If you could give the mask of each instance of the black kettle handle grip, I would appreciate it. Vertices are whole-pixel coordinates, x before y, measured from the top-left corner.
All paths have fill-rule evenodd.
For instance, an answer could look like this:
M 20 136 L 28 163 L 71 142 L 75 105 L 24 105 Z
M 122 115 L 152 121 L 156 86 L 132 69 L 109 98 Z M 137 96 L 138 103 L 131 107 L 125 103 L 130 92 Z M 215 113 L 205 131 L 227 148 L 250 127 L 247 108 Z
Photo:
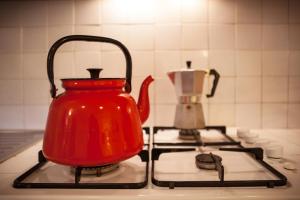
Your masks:
M 206 95 L 208 98 L 213 97 L 215 93 L 220 77 L 220 74 L 214 69 L 210 69 L 209 74 L 209 75 L 213 75 L 214 77 L 213 85 L 211 91 L 211 93 Z
M 48 78 L 51 86 L 50 93 L 52 98 L 55 98 L 57 89 L 54 82 L 54 73 L 53 68 L 54 56 L 58 48 L 63 44 L 67 42 L 74 41 L 78 41 L 97 42 L 110 43 L 115 45 L 119 47 L 122 51 L 126 59 L 126 82 L 125 91 L 129 93 L 131 90 L 132 67 L 132 61 L 131 56 L 127 48 L 120 42 L 114 39 L 110 38 L 97 36 L 79 35 L 70 35 L 62 38 L 56 41 L 51 47 L 48 54 L 47 61 L 47 68 Z

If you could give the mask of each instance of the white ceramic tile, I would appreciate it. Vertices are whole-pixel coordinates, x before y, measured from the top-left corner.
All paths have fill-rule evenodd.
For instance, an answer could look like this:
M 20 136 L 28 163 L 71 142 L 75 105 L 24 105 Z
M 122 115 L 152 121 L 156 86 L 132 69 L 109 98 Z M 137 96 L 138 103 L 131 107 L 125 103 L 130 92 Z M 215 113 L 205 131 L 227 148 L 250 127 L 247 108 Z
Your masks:
M 138 103 L 139 96 L 140 92 L 140 90 L 142 83 L 146 77 L 133 77 L 132 80 L 132 90 L 130 94 L 135 100 Z M 149 100 L 149 101 L 151 105 L 154 104 L 154 82 L 152 82 L 149 86 L 148 90 Z
M 42 52 L 47 51 L 47 34 L 46 27 L 38 27 L 34 28 L 28 27 L 30 28 L 23 28 L 23 45 L 22 47 L 24 52 Z
M 181 26 L 177 25 L 158 25 L 156 26 L 155 41 L 155 48 L 158 50 L 176 50 L 180 48 L 180 42 L 181 30 Z
M 23 106 L 0 106 L 0 114 L 1 112 L 0 119 L 0 129 L 22 129 L 24 128 L 23 117 Z
M 289 0 L 289 22 L 292 23 L 300 23 L 300 1 L 298 0 Z
M 256 103 L 261 102 L 261 78 L 259 77 L 237 77 L 236 82 L 236 102 L 239 103 Z
M 155 103 L 160 104 L 173 104 L 177 103 L 177 98 L 175 92 L 175 88 L 169 79 L 165 78 L 164 79 L 158 78 L 156 78 L 155 81 L 154 85 L 155 97 Z
M 73 18 L 74 14 L 74 3 L 73 1 L 63 0 L 52 0 L 48 2 L 48 25 L 52 26 L 53 25 L 69 25 L 74 24 Z
M 237 7 L 237 22 L 240 23 L 261 23 L 262 7 L 262 0 L 238 0 L 236 1 Z
M 24 104 L 27 105 L 46 105 L 48 104 L 49 96 L 49 88 L 50 88 L 49 84 L 47 80 L 24 80 Z
M 154 46 L 154 29 L 153 25 L 133 25 L 128 27 L 128 47 L 129 49 L 140 50 L 153 50 Z
M 287 77 L 264 77 L 263 80 L 263 102 L 285 102 L 287 101 L 288 93 L 288 81 Z
M 288 21 L 288 1 L 286 0 L 264 0 L 263 3 L 263 23 L 287 23 Z
M 290 51 L 289 58 L 289 75 L 292 76 L 296 76 L 300 75 L 300 51 Z
M 101 1 L 97 0 L 88 0 L 90 1 L 82 0 L 76 0 L 75 3 L 75 23 L 78 24 L 100 24 L 101 14 Z
M 235 79 L 230 77 L 221 77 L 218 84 L 214 97 L 210 98 L 208 98 L 209 103 L 234 103 L 235 101 Z M 212 88 L 212 80 L 210 80 L 209 83 L 209 88 Z
M 158 77 L 167 77 L 167 72 L 170 71 L 182 68 L 182 67 L 186 67 L 185 66 L 181 66 L 181 61 L 180 52 L 178 51 L 156 51 L 155 54 L 155 76 Z
M 75 34 L 84 35 L 102 36 L 101 31 L 101 27 L 96 25 L 95 26 L 91 25 L 80 25 L 76 26 L 75 27 Z M 100 51 L 101 49 L 101 44 L 103 43 L 95 42 L 91 42 L 77 41 L 74 43 L 75 47 L 75 51 Z
M 138 76 L 145 77 L 149 75 L 153 75 L 154 73 L 154 52 L 152 51 L 131 51 L 133 65 L 132 68 L 132 72 L 133 76 Z
M 287 51 L 265 51 L 262 53 L 263 65 L 263 75 L 266 76 L 274 76 L 278 75 L 280 76 L 284 76 L 288 75 L 288 60 L 289 52 Z
M 211 50 L 213 51 L 209 51 L 209 67 L 215 69 L 220 73 L 221 77 L 224 76 L 234 76 L 235 74 L 235 52 L 230 50 Z
M 236 72 L 237 76 L 260 76 L 261 74 L 261 52 L 259 51 L 238 51 L 236 57 Z
M 300 25 L 298 24 L 290 24 L 289 27 L 289 48 L 292 50 L 300 50 L 300 40 L 299 36 L 300 34 Z
M 47 64 L 46 66 L 47 54 L 45 53 L 26 53 L 24 54 L 23 55 L 23 61 L 22 65 L 23 69 L 23 75 L 25 80 L 28 79 L 47 79 Z
M 114 39 L 118 40 L 126 46 L 128 46 L 128 35 L 129 29 L 128 31 L 128 26 L 124 25 L 106 25 L 106 24 L 102 26 L 102 36 L 114 38 Z M 102 44 L 103 50 L 119 50 L 119 48 L 114 45 L 110 44 Z
M 103 68 L 105 69 L 101 72 L 100 76 L 103 77 L 103 75 L 107 69 L 107 66 L 103 64 L 103 67 L 101 64 L 101 53 L 99 52 L 76 52 L 74 55 L 75 75 L 73 76 L 80 78 L 90 78 L 90 73 L 85 69 L 90 68 Z
M 74 57 L 73 53 L 69 52 L 60 52 L 62 53 L 57 53 L 54 60 L 54 74 L 55 78 L 70 78 L 75 76 L 74 63 Z
M 175 111 L 176 107 L 175 104 L 170 105 L 166 105 L 156 104 L 155 107 L 154 124 L 157 126 L 174 126 Z M 166 114 L 167 113 L 169 114 Z
M 299 124 L 300 114 L 300 104 L 289 104 L 288 107 L 288 128 L 300 128 L 300 122 Z
M 212 49 L 234 49 L 235 45 L 235 38 L 234 25 L 228 25 L 210 25 L 209 28 L 209 48 Z
M 116 77 L 125 78 L 126 68 L 125 58 L 122 52 L 118 51 L 110 51 L 108 52 L 103 52 L 101 56 L 101 65 L 100 65 L 103 70 L 101 73 L 103 77 L 107 77 L 112 78 Z
M 153 0 L 128 0 L 130 1 L 125 1 L 124 4 L 126 4 L 126 9 L 128 12 L 128 22 L 132 23 L 133 24 L 139 24 L 144 23 L 142 24 L 149 23 L 153 23 L 155 20 L 155 11 L 156 13 L 155 6 L 155 1 Z
M 263 25 L 263 49 L 266 50 L 287 50 L 289 45 L 288 34 L 288 26 L 286 25 Z
M 150 127 L 153 127 L 154 125 L 155 110 L 155 106 L 156 105 L 152 104 L 150 106 L 150 111 L 148 119 L 144 122 L 143 126 L 148 127 L 146 126 Z
M 47 1 L 37 1 L 31 0 L 33 1 L 22 1 L 20 5 L 21 5 L 21 22 L 23 26 L 45 26 L 47 23 Z
M 22 81 L 20 80 L 0 80 L 0 104 L 3 105 L 19 105 L 23 103 L 22 93 L 23 93 Z
M 128 11 L 129 6 L 128 1 L 112 0 L 103 0 L 102 3 L 102 13 L 103 11 L 102 18 L 102 23 L 106 24 L 113 23 L 128 23 L 129 19 L 129 9 Z
M 19 28 L 0 28 L 0 52 L 15 52 L 17 53 L 21 51 L 21 29 Z
M 182 9 L 181 16 L 182 14 L 181 18 L 182 22 L 207 22 L 208 4 L 208 0 L 185 0 L 181 2 L 181 11 Z
M 34 105 L 30 106 L 29 105 L 24 107 L 24 121 L 25 129 L 45 129 L 48 112 L 48 106 L 38 106 Z
M 179 0 L 155 0 L 155 5 L 154 10 L 155 8 L 155 13 L 156 23 L 178 23 L 180 22 L 181 10 L 181 1 Z
M 262 122 L 263 128 L 287 128 L 287 104 L 262 104 Z
M 209 68 L 208 61 L 208 51 L 204 50 L 202 51 L 181 51 L 181 66 L 179 67 L 183 68 L 187 66 L 186 62 L 189 61 L 191 61 L 191 68 L 200 69 L 205 69 Z
M 289 80 L 289 102 L 295 102 L 300 103 L 300 76 L 293 76 L 295 77 L 290 77 Z
M 235 108 L 234 104 L 209 104 L 209 108 L 208 106 L 209 111 L 209 115 L 208 124 L 211 125 L 219 125 L 234 126 L 235 124 Z
M 261 104 L 236 104 L 236 126 L 240 127 L 251 128 L 249 129 L 257 128 L 261 128 Z
M 21 6 L 19 3 L 19 1 L 15 1 L 11 0 L 13 1 L 1 1 L 0 4 L 0 26 L 19 26 L 21 21 Z M 13 10 L 14 12 L 11 11 Z
M 261 25 L 247 25 L 243 24 L 245 25 L 237 25 L 237 36 L 236 34 L 237 40 L 237 48 L 240 49 L 253 50 L 257 50 L 261 49 L 261 44 L 262 40 L 261 35 Z
M 54 43 L 55 42 L 61 38 L 68 35 L 72 35 L 73 33 L 73 27 L 71 26 L 50 26 L 52 27 L 48 27 L 48 48 L 50 48 Z M 69 42 L 64 44 L 57 50 L 60 51 L 72 51 L 74 48 L 74 42 Z
M 190 24 L 185 24 L 187 25 L 182 25 L 182 40 L 181 48 L 184 49 L 198 50 L 199 49 L 208 49 L 208 29 L 207 25 L 203 24 L 198 25 Z
M 21 55 L 19 54 L 0 54 L 0 71 L 1 71 L 0 75 L 0 79 L 21 79 L 22 77 L 21 59 Z
M 209 3 L 209 22 L 216 23 L 233 23 L 235 20 L 235 0 L 210 0 Z

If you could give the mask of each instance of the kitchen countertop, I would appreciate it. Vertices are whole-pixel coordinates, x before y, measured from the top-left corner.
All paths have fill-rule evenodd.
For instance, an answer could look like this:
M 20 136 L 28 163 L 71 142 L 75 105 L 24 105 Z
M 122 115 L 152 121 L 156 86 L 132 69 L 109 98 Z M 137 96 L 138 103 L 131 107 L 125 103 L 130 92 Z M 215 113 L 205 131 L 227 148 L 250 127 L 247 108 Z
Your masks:
M 271 188 L 262 187 L 250 188 L 176 188 L 172 190 L 167 188 L 162 188 L 154 186 L 149 178 L 149 183 L 147 187 L 142 189 L 115 190 L 103 189 L 16 189 L 12 187 L 13 180 L 22 173 L 34 165 L 37 161 L 37 152 L 41 149 L 42 141 L 27 149 L 19 154 L 0 164 L 0 200 L 13 199 L 70 199 L 74 200 L 81 199 L 131 199 L 185 199 L 300 199 L 300 175 L 299 171 L 300 157 L 300 130 L 292 130 L 284 129 L 282 130 L 258 130 L 260 138 L 266 138 L 274 141 L 284 146 L 284 152 L 283 159 L 271 159 L 265 158 L 266 161 L 282 173 L 288 178 L 288 182 L 287 186 Z M 287 170 L 283 168 L 283 161 L 292 161 L 296 166 L 296 170 Z M 230 128 L 228 134 L 235 138 L 236 128 Z

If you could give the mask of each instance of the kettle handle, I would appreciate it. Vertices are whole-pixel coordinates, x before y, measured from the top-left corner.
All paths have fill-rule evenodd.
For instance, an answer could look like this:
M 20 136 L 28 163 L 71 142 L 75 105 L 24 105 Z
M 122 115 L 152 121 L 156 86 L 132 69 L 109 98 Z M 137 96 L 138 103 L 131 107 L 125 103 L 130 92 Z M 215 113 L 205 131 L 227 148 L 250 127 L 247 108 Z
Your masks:
M 209 75 L 213 75 L 214 77 L 213 85 L 211 91 L 211 93 L 206 95 L 208 98 L 213 97 L 215 93 L 220 77 L 220 74 L 214 69 L 210 69 L 209 74 Z
M 130 91 L 131 93 L 131 88 L 132 66 L 132 61 L 131 56 L 127 48 L 120 42 L 114 39 L 106 37 L 95 36 L 81 35 L 70 35 L 62 38 L 56 41 L 51 47 L 48 54 L 47 61 L 47 68 L 48 78 L 51 86 L 50 93 L 52 98 L 55 98 L 57 89 L 54 82 L 54 77 L 53 66 L 54 56 L 58 48 L 63 44 L 67 42 L 74 41 L 78 41 L 97 42 L 110 43 L 115 45 L 119 47 L 122 51 L 126 59 L 126 80 L 125 91 L 129 93 Z

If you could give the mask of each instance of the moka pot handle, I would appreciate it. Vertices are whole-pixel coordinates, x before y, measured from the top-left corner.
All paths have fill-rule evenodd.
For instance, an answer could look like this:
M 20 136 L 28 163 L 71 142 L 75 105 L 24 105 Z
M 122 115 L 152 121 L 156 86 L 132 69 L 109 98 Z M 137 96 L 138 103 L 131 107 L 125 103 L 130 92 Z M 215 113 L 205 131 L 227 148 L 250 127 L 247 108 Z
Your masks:
M 120 42 L 114 39 L 106 37 L 95 36 L 81 35 L 70 35 L 62 38 L 56 41 L 51 47 L 48 53 L 47 62 L 47 71 L 48 77 L 50 84 L 51 87 L 50 92 L 52 98 L 55 98 L 57 89 L 54 82 L 54 72 L 53 70 L 54 56 L 58 48 L 63 44 L 72 41 L 78 41 L 97 42 L 110 43 L 115 45 L 119 47 L 122 51 L 126 59 L 126 80 L 125 91 L 129 93 L 131 90 L 132 67 L 132 61 L 131 56 L 127 48 Z
M 220 74 L 214 69 L 210 69 L 209 74 L 210 75 L 214 76 L 213 85 L 211 91 L 211 93 L 206 95 L 209 99 L 210 98 L 214 96 L 220 77 Z

